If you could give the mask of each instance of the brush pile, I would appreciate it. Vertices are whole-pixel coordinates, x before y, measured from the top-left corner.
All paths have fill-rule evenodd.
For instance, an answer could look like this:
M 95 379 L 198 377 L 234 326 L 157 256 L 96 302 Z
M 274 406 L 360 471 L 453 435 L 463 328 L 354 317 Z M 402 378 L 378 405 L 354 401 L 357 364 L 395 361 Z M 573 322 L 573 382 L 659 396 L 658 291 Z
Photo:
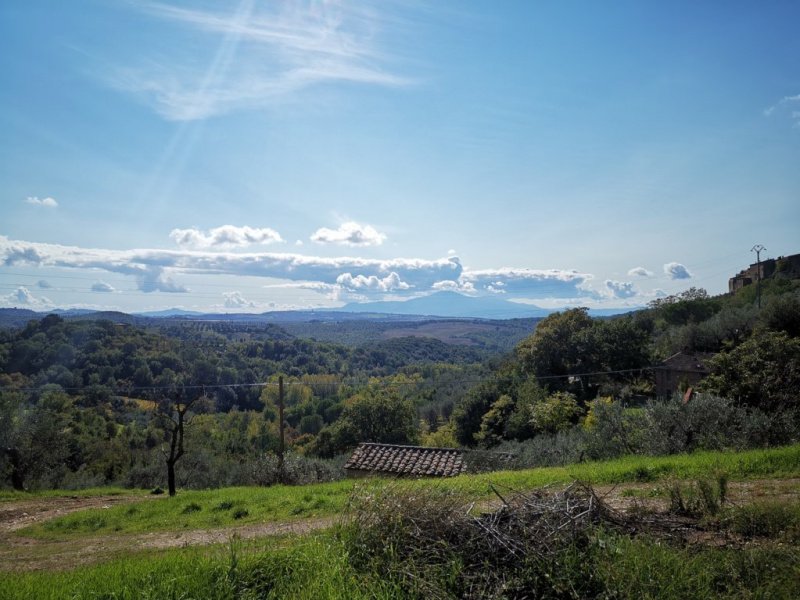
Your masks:
M 490 510 L 476 510 L 475 503 L 466 503 L 457 493 L 442 489 L 422 489 L 412 484 L 399 483 L 385 488 L 367 488 L 355 496 L 340 531 L 356 567 L 382 573 L 409 597 L 432 598 L 569 598 L 593 597 L 599 591 L 590 556 L 594 547 L 603 543 L 603 532 L 629 533 L 630 526 L 625 517 L 611 508 L 587 485 L 575 483 L 559 491 L 539 490 L 523 493 L 494 491 L 497 501 L 491 503 Z

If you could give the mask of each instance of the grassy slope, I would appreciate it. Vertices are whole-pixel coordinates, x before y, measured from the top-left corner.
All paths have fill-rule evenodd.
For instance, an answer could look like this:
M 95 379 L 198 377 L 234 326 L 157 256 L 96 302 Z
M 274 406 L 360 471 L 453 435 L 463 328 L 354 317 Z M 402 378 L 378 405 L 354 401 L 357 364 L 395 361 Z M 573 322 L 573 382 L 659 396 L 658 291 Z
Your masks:
M 380 574 L 356 572 L 348 560 L 346 549 L 336 537 L 326 532 L 293 539 L 262 539 L 244 543 L 233 539 L 228 546 L 186 548 L 143 553 L 97 565 L 63 572 L 25 573 L 0 573 L 0 599 L 38 598 L 42 599 L 96 597 L 115 598 L 223 598 L 246 597 L 283 598 L 403 598 L 402 593 L 383 580 Z M 744 598 L 759 597 L 792 598 L 800 578 L 800 551 L 796 546 L 776 549 L 755 547 L 739 550 L 707 548 L 674 548 L 642 539 L 622 540 L 599 563 L 599 573 L 624 598 Z M 688 479 L 711 476 L 724 471 L 732 479 L 799 476 L 800 472 L 800 445 L 782 448 L 738 453 L 705 453 L 657 458 L 636 457 L 563 468 L 498 473 L 422 482 L 415 485 L 457 487 L 476 497 L 486 496 L 489 483 L 520 489 L 579 479 L 601 483 L 672 477 Z M 64 517 L 60 523 L 85 523 L 87 518 L 100 514 L 108 520 L 103 531 L 113 531 L 116 523 L 136 517 L 127 531 L 170 529 L 188 522 L 191 527 L 224 525 L 233 507 L 222 512 L 210 509 L 227 500 L 249 507 L 252 520 L 288 518 L 303 505 L 312 514 L 335 513 L 343 508 L 354 482 L 339 483 L 295 488 L 279 486 L 265 489 L 239 488 L 202 492 L 182 492 L 177 498 L 152 501 Z M 61 525 L 55 530 L 75 535 L 99 529 Z M 201 510 L 181 516 L 183 508 L 192 503 L 201 505 Z M 38 528 L 39 535 L 51 535 L 56 532 Z M 126 513 L 132 505 L 143 512 Z M 311 508 L 322 498 L 325 504 Z
M 136 503 L 115 506 L 108 509 L 81 511 L 24 529 L 19 533 L 32 537 L 55 539 L 97 533 L 120 534 L 175 530 L 206 529 L 273 521 L 287 521 L 337 514 L 344 508 L 353 488 L 364 482 L 340 481 L 332 483 L 296 487 L 280 486 L 265 488 L 228 488 L 216 490 L 180 492 L 175 498 L 151 499 Z M 445 480 L 421 480 L 416 485 L 456 488 L 477 499 L 491 494 L 489 484 L 521 490 L 557 483 L 565 483 L 576 479 L 595 484 L 646 481 L 668 478 L 689 479 L 724 471 L 730 479 L 800 476 L 800 444 L 781 448 L 740 452 L 708 452 L 662 457 L 646 457 L 634 456 L 605 462 L 587 463 L 564 467 L 498 472 L 476 475 L 467 475 Z
M 188 548 L 140 556 L 67 572 L 0 575 L 0 596 L 3 600 L 81 598 L 144 599 L 183 598 L 223 599 L 242 598 L 297 599 L 402 599 L 408 597 L 378 574 L 357 572 L 349 562 L 345 547 L 335 536 L 325 534 L 298 539 L 295 543 L 276 548 L 264 545 L 259 551 L 245 553 L 236 549 L 237 543 L 214 549 Z M 598 574 L 616 593 L 617 598 L 669 600 L 735 598 L 796 598 L 797 583 L 800 579 L 800 559 L 785 551 L 756 548 L 740 550 L 675 548 L 641 539 L 629 540 L 623 538 L 614 541 L 615 547 L 600 560 Z

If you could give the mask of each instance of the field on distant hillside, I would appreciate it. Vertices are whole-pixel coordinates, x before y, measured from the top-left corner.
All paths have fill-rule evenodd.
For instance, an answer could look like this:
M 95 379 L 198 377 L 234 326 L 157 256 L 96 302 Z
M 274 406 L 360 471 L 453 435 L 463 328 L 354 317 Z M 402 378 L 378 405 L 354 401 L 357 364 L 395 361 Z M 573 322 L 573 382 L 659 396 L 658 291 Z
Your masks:
M 531 333 L 540 318 L 530 319 L 512 319 L 496 321 L 465 319 L 441 320 L 425 320 L 414 322 L 347 321 L 330 323 L 326 322 L 305 323 L 301 322 L 282 323 L 281 327 L 293 335 L 303 338 L 312 338 L 321 341 L 358 346 L 403 337 L 430 337 L 448 344 L 472 346 L 494 353 L 508 352 L 520 341 Z
M 384 332 L 382 338 L 389 339 L 403 337 L 431 337 L 449 344 L 474 346 L 479 345 L 479 340 L 483 337 L 494 335 L 501 331 L 501 326 L 489 323 L 452 321 L 436 321 L 421 323 L 413 326 L 390 329 Z

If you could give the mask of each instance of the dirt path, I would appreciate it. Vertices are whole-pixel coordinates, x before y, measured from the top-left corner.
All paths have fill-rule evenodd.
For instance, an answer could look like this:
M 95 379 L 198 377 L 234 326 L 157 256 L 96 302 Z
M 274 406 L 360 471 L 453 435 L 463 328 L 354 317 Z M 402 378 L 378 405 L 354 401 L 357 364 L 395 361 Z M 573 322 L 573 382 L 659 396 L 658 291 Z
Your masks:
M 299 535 L 331 526 L 336 521 L 336 516 L 287 522 L 276 522 L 218 529 L 156 532 L 143 534 L 109 535 L 76 538 L 62 541 L 40 540 L 21 536 L 17 531 L 31 524 L 45 521 L 84 509 L 102 509 L 117 504 L 145 500 L 147 496 L 99 496 L 86 498 L 72 497 L 42 498 L 0 503 L 0 571 L 60 570 L 103 561 L 137 551 L 226 543 L 235 535 L 244 540 L 281 535 Z M 664 489 L 665 482 L 596 486 L 597 493 L 616 509 L 624 511 L 636 507 L 663 511 L 668 501 L 657 492 Z M 800 501 L 800 478 L 732 482 L 729 486 L 729 500 L 736 505 L 769 498 L 791 501 Z
M 96 508 L 109 508 L 114 505 L 155 498 L 155 496 L 112 495 L 108 496 L 80 497 L 76 496 L 28 499 L 0 503 L 0 535 L 23 528 L 38 522 L 42 522 L 81 510 Z
M 0 570 L 28 571 L 33 570 L 62 570 L 107 560 L 138 551 L 226 543 L 235 535 L 244 540 L 288 534 L 299 535 L 331 526 L 336 518 L 329 517 L 285 523 L 268 523 L 222 529 L 156 532 L 146 534 L 93 536 L 61 541 L 40 540 L 7 533 L 0 533 Z
M 39 523 L 81 510 L 109 508 L 114 505 L 141 501 L 157 497 L 140 496 L 57 497 L 15 501 L 0 503 L 0 570 L 50 570 L 67 569 L 104 560 L 135 551 L 225 543 L 235 535 L 244 540 L 270 536 L 293 534 L 297 535 L 331 526 L 334 521 L 333 517 L 278 523 L 266 523 L 218 529 L 182 531 L 166 531 L 141 534 L 91 536 L 59 541 L 34 539 L 19 535 L 17 531 L 35 523 Z
M 637 508 L 655 511 L 663 511 L 669 507 L 669 498 L 662 493 L 669 484 L 663 481 L 648 483 L 628 483 L 616 485 L 602 485 L 594 486 L 596 493 L 615 509 L 625 511 Z M 727 502 L 735 506 L 769 499 L 789 502 L 800 501 L 800 478 L 789 478 L 785 479 L 766 479 L 730 482 L 727 488 Z M 691 481 L 681 481 L 682 486 L 688 485 Z

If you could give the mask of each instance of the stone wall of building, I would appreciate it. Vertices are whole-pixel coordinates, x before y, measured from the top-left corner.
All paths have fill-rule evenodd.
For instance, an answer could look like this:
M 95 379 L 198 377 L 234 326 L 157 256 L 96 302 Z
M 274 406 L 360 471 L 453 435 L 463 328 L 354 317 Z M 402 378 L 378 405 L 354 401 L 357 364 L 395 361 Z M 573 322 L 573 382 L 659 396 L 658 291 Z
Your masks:
M 733 277 L 729 279 L 729 293 L 734 293 L 746 286 L 757 282 L 759 278 L 763 280 L 775 277 L 784 277 L 793 279 L 800 278 L 800 254 L 786 256 L 782 256 L 775 259 L 766 259 L 760 263 L 760 275 L 759 272 L 759 263 L 752 263 L 748 268 L 741 271 Z

